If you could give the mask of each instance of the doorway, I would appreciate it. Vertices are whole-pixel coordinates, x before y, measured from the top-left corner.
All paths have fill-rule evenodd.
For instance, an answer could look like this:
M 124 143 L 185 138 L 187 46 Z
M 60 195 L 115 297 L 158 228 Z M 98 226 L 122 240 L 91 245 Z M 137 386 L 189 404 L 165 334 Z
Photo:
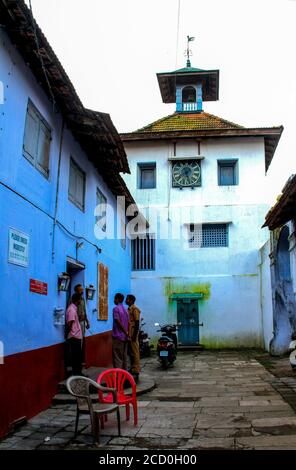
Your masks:
M 67 257 L 67 267 L 66 271 L 70 277 L 70 284 L 69 288 L 67 292 L 67 297 L 66 302 L 67 306 L 69 305 L 71 298 L 71 297 L 74 292 L 74 287 L 78 284 L 82 284 L 84 287 L 85 273 L 85 265 L 82 263 L 69 257 Z
M 70 277 L 70 283 L 69 288 L 66 294 L 66 301 L 65 312 L 71 301 L 72 294 L 74 293 L 74 287 L 78 284 L 82 284 L 84 287 L 85 277 L 85 265 L 82 263 L 67 256 L 66 271 Z M 71 362 L 69 346 L 66 341 L 65 346 L 65 358 L 64 356 L 65 364 L 65 370 L 66 376 L 69 376 L 71 369 Z M 67 339 L 68 330 L 65 323 L 65 339 Z
M 178 344 L 184 346 L 191 346 L 199 344 L 199 319 L 198 300 L 194 299 L 178 299 L 177 302 L 177 310 L 178 332 Z

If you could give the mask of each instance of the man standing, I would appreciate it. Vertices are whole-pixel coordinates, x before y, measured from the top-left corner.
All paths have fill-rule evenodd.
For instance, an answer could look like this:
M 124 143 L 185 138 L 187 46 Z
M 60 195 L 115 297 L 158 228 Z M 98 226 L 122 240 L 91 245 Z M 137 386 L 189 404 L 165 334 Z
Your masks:
M 81 346 L 82 336 L 82 332 L 77 312 L 81 299 L 80 294 L 74 293 L 71 299 L 71 302 L 66 312 L 66 321 L 68 330 L 67 341 L 68 342 L 71 360 L 72 372 L 73 375 L 81 375 L 82 371 L 82 351 Z
M 129 336 L 129 331 L 128 333 L 129 325 L 129 317 L 128 313 L 124 307 L 123 304 L 124 297 L 121 293 L 117 293 L 114 298 L 115 307 L 113 309 L 113 320 L 112 343 L 113 367 L 122 369 L 127 370 L 127 351 Z
M 140 369 L 140 357 L 139 342 L 138 338 L 140 321 L 140 315 L 141 311 L 135 304 L 136 299 L 134 295 L 131 294 L 126 297 L 126 304 L 128 305 L 129 319 L 130 348 L 131 372 L 137 382 L 139 377 Z
M 77 284 L 74 288 L 74 292 L 80 295 L 81 301 L 79 305 L 78 304 L 77 312 L 82 332 L 82 362 L 85 363 L 85 338 L 86 330 L 90 328 L 90 324 L 87 316 L 85 299 L 84 298 L 84 289 L 82 285 L 83 284 Z

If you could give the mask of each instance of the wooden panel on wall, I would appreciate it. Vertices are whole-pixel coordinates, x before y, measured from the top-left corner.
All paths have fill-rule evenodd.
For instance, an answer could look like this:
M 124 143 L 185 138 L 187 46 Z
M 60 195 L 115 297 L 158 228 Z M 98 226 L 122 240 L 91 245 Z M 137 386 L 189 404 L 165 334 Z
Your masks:
M 103 265 L 104 264 L 100 263 L 98 265 L 98 319 L 101 320 L 108 320 L 108 267 Z

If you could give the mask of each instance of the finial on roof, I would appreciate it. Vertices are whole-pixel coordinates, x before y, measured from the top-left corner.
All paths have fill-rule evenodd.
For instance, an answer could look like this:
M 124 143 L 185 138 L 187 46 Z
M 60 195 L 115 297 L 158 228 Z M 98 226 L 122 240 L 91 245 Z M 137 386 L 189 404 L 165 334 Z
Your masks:
M 187 48 L 185 52 L 186 57 L 187 55 L 187 60 L 186 65 L 187 67 L 191 67 L 190 56 L 192 56 L 192 52 L 189 48 L 189 42 L 194 41 L 195 39 L 195 37 L 190 37 L 188 34 L 187 37 Z

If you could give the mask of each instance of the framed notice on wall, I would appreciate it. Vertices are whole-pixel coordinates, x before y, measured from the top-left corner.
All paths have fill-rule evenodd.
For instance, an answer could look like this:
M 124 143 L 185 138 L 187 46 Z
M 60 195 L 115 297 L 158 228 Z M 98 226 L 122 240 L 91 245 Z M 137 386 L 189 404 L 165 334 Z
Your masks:
M 11 228 L 9 230 L 9 237 L 8 258 L 8 262 L 14 264 L 25 267 L 27 267 L 29 262 L 29 236 L 21 231 Z

